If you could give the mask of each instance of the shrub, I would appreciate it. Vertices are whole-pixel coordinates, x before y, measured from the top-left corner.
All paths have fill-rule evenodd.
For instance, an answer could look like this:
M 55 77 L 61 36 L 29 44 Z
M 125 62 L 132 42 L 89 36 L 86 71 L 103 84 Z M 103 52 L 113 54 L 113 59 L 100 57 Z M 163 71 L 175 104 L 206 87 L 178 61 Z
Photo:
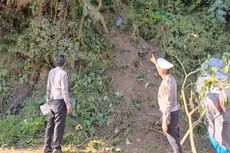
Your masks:
M 0 127 L 1 125 L 0 132 L 0 144 L 2 147 L 18 145 L 22 146 L 24 145 L 28 145 L 37 144 L 41 143 L 41 133 L 43 136 L 44 126 L 44 122 L 45 118 L 41 113 L 39 107 L 39 106 L 42 101 L 41 99 L 36 99 L 30 98 L 32 99 L 28 99 L 22 109 L 18 110 L 16 109 L 7 113 L 9 114 L 1 118 L 0 121 Z

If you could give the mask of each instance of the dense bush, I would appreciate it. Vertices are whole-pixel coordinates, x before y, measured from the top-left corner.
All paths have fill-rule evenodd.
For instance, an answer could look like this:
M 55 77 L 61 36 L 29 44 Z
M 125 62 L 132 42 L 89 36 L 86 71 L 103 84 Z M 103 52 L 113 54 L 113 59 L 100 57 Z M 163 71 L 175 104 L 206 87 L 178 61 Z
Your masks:
M 192 16 L 189 15 L 187 16 L 168 14 L 164 14 L 167 15 L 162 19 L 165 23 L 164 25 L 160 24 L 161 29 L 161 33 L 156 34 L 156 38 L 155 40 L 159 43 L 161 47 L 159 48 L 161 52 L 164 52 L 170 55 L 177 55 L 180 59 L 184 61 L 185 68 L 191 71 L 198 67 L 207 57 L 210 53 L 212 56 L 221 56 L 225 52 L 230 51 L 229 38 L 229 34 L 222 31 L 216 30 L 218 29 L 213 28 L 209 21 L 209 18 L 204 16 L 205 17 L 199 18 L 200 14 L 195 14 Z
M 85 139 L 89 137 L 93 137 L 98 135 L 98 129 L 104 126 L 112 124 L 108 117 L 111 112 L 111 107 L 113 104 L 113 100 L 114 94 L 108 89 L 108 85 L 111 79 L 110 76 L 106 75 L 105 70 L 106 66 L 103 64 L 109 64 L 104 61 L 100 64 L 101 68 L 99 71 L 90 71 L 83 74 L 76 74 L 72 73 L 70 83 L 70 90 L 72 94 L 71 102 L 74 108 L 74 113 L 67 116 L 66 123 L 66 130 L 64 138 L 64 144 L 79 144 Z M 41 144 L 43 140 L 45 129 L 45 124 L 46 116 L 43 116 L 40 111 L 39 106 L 44 103 L 44 99 L 40 98 L 39 99 L 32 96 L 30 99 L 26 100 L 24 105 L 19 108 L 9 111 L 6 116 L 1 117 L 0 124 L 1 125 L 0 132 L 0 146 L 12 146 L 17 145 L 21 146 L 26 145 L 34 145 Z
M 71 77 L 72 84 L 71 85 L 71 91 L 73 92 L 76 105 L 75 106 L 75 113 L 67 118 L 67 122 L 69 126 L 67 132 L 66 130 L 64 141 L 65 143 L 78 144 L 84 139 L 89 137 L 93 137 L 98 135 L 98 129 L 102 128 L 102 126 L 108 125 L 112 124 L 108 117 L 111 112 L 111 107 L 113 103 L 112 99 L 113 95 L 111 91 L 108 90 L 108 84 L 110 79 L 109 76 L 105 75 L 103 71 L 98 71 L 96 72 L 89 72 L 83 75 L 79 75 L 73 74 Z
M 130 3 L 131 7 L 130 15 L 131 25 L 136 25 L 140 36 L 156 45 L 158 48 L 158 52 L 161 56 L 165 56 L 167 58 L 171 58 L 176 66 L 179 64 L 175 61 L 173 56 L 177 55 L 184 63 L 186 69 L 191 71 L 198 67 L 207 57 L 210 53 L 213 56 L 222 56 L 223 52 L 228 52 L 230 49 L 230 40 L 229 31 L 227 27 L 227 16 L 229 8 L 228 1 L 217 0 L 215 1 L 190 1 L 190 3 L 183 1 L 177 1 L 173 2 L 169 1 L 174 5 L 169 6 L 168 4 L 160 5 L 159 1 L 142 1 L 136 0 Z M 198 11 L 190 11 L 195 5 L 201 9 Z M 177 67 L 178 73 L 182 72 L 179 66 Z M 125 29 L 130 29 L 130 32 L 132 32 L 132 27 Z M 140 3 L 142 7 L 139 7 Z
M 20 145 L 20 146 L 36 144 L 40 144 L 43 136 L 44 126 L 44 122 L 45 118 L 41 113 L 39 108 L 39 104 L 42 103 L 43 99 L 34 99 L 32 98 L 27 100 L 23 108 L 19 110 L 15 110 L 10 112 L 9 111 L 7 116 L 1 118 L 0 123 L 0 146 L 4 147 L 8 146 Z M 42 137 L 41 135 L 42 132 Z
M 71 1 L 68 5 L 68 12 L 65 19 L 61 20 L 53 14 L 56 9 L 57 13 L 62 10 L 61 4 L 58 4 L 58 8 L 50 8 L 51 1 L 22 1 L 15 1 L 8 0 L 0 2 L 0 22 L 2 35 L 0 43 L 0 54 L 3 58 L 0 68 L 0 79 L 1 97 L 5 96 L 5 102 L 1 101 L 2 105 L 6 103 L 10 104 L 11 100 L 7 96 L 11 93 L 10 89 L 15 88 L 19 84 L 27 83 L 32 75 L 39 74 L 41 70 L 44 66 L 50 68 L 54 67 L 54 57 L 58 54 L 64 54 L 67 60 L 66 69 L 69 73 L 70 77 L 71 97 L 76 100 L 76 114 L 68 116 L 67 121 L 67 130 L 65 134 L 64 142 L 69 144 L 72 143 L 77 144 L 81 142 L 84 138 L 96 135 L 100 127 L 110 123 L 107 117 L 110 112 L 110 97 L 112 93 L 106 89 L 110 77 L 106 73 L 109 63 L 108 59 L 113 46 L 103 35 L 102 29 L 92 14 L 86 15 L 81 33 L 79 32 L 80 22 L 83 7 L 86 7 L 88 12 L 92 13 L 91 6 L 88 1 L 84 3 L 80 1 Z M 45 102 L 43 98 L 38 104 L 34 102 L 32 97 L 29 101 L 25 100 L 26 104 L 22 106 L 24 108 L 10 110 L 8 114 L 1 116 L 0 125 L 5 127 L 0 128 L 0 145 L 7 146 L 16 145 L 41 144 L 44 136 L 45 118 L 40 114 L 39 105 Z M 104 1 L 102 10 L 106 11 L 111 9 L 109 1 Z M 34 89 L 42 93 L 45 89 L 45 84 L 36 80 L 40 84 L 42 89 Z M 33 86 L 37 87 L 37 84 Z

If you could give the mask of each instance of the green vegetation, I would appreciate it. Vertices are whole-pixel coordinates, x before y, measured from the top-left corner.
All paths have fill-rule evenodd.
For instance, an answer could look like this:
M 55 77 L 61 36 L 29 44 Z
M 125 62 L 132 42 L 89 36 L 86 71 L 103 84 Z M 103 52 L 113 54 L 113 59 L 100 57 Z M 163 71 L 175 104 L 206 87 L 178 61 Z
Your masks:
M 223 53 L 230 50 L 229 39 L 230 41 L 229 28 L 229 18 L 230 2 L 221 0 L 211 1 L 189 1 L 183 2 L 179 0 L 174 2 L 172 1 L 160 1 L 156 0 L 143 2 L 144 1 L 135 0 L 130 3 L 131 7 L 130 12 L 130 20 L 131 22 L 130 26 L 136 25 L 138 27 L 139 35 L 143 38 L 158 46 L 158 52 L 163 56 L 171 58 L 177 66 L 178 74 L 183 74 L 177 62 L 172 55 L 177 55 L 184 62 L 186 70 L 193 70 L 201 65 L 208 55 L 221 57 Z M 125 29 L 134 29 L 130 27 Z M 130 30 L 131 33 L 135 31 Z
M 107 90 L 107 85 L 109 80 L 107 76 L 101 71 L 96 72 L 98 73 L 90 72 L 83 75 L 72 75 L 72 85 L 71 89 L 74 95 L 76 102 L 75 113 L 68 118 L 67 122 L 69 130 L 65 134 L 66 136 L 64 140 L 67 144 L 78 144 L 84 139 L 88 137 L 92 137 L 98 135 L 98 128 L 100 128 L 104 125 L 110 125 L 111 121 L 109 120 L 108 115 L 112 112 L 110 107 L 113 103 L 112 99 L 113 97 L 112 92 Z
M 206 96 L 205 95 L 206 91 L 211 90 L 218 89 L 218 88 L 224 91 L 228 88 L 230 87 L 229 82 L 230 81 L 229 79 L 223 80 L 220 82 L 216 76 L 215 73 L 217 73 L 226 72 L 226 73 L 230 71 L 230 53 L 224 53 L 222 57 L 222 59 L 224 67 L 222 68 L 218 67 L 218 68 L 211 67 L 208 61 L 209 61 L 210 58 L 207 58 L 209 59 L 205 61 L 207 65 L 208 66 L 202 69 L 202 74 L 205 74 L 210 76 L 211 77 L 205 80 L 204 81 L 204 85 L 200 87 L 201 89 L 199 93 L 199 98 L 202 99 Z M 223 92 L 223 97 L 224 97 L 221 103 L 224 107 L 227 107 L 228 105 L 228 101 L 227 96 L 225 92 Z
M 39 106 L 44 103 L 45 78 L 40 75 L 42 70 L 54 67 L 54 57 L 58 54 L 63 54 L 67 57 L 68 61 L 65 67 L 70 74 L 69 78 L 71 98 L 75 107 L 75 112 L 67 117 L 66 128 L 66 132 L 64 138 L 64 143 L 78 145 L 87 138 L 100 137 L 100 129 L 104 127 L 114 125 L 118 126 L 130 119 L 131 109 L 119 108 L 120 101 L 121 101 L 125 91 L 112 90 L 110 85 L 112 78 L 110 71 L 113 67 L 111 60 L 112 54 L 114 47 L 108 37 L 107 30 L 115 29 L 114 22 L 115 18 L 120 16 L 125 21 L 121 27 L 120 31 L 130 35 L 131 40 L 137 41 L 142 38 L 156 48 L 158 54 L 172 61 L 176 67 L 175 72 L 178 76 L 182 76 L 183 72 L 174 56 L 178 57 L 182 60 L 186 70 L 191 71 L 199 67 L 206 60 L 209 55 L 216 57 L 222 57 L 224 52 L 230 52 L 230 0 L 122 0 L 118 1 L 106 0 L 70 0 L 67 4 L 54 0 L 0 0 L 0 111 L 1 115 L 0 122 L 0 146 L 18 146 L 41 145 L 43 140 L 46 118 L 40 113 Z M 23 99 L 23 103 L 12 107 L 12 102 L 15 97 L 13 94 L 19 87 L 25 84 L 31 86 L 31 92 L 26 94 L 27 99 Z M 142 107 L 142 99 L 137 98 L 132 101 L 133 106 L 139 111 Z M 146 71 L 137 76 L 137 79 L 140 84 L 146 84 Z M 111 144 L 120 144 L 123 138 L 115 138 Z M 118 116 L 115 120 L 111 120 L 110 116 Z M 203 127 L 197 131 L 204 134 Z M 118 113 L 112 109 L 122 109 Z M 229 63 L 229 59 L 225 60 Z
M 5 58 L 1 62 L 0 82 L 1 92 L 1 110 L 2 116 L 0 122 L 2 127 L 0 131 L 1 138 L 0 143 L 1 146 L 21 146 L 26 145 L 41 144 L 43 140 L 45 125 L 45 117 L 41 115 L 39 106 L 44 103 L 44 96 L 45 82 L 41 80 L 40 72 L 45 68 L 51 69 L 54 65 L 54 57 L 58 54 L 64 54 L 67 58 L 66 68 L 70 75 L 70 89 L 72 98 L 76 106 L 74 114 L 68 116 L 67 123 L 67 129 L 64 140 L 65 144 L 79 144 L 88 137 L 92 137 L 98 135 L 98 129 L 103 125 L 109 125 L 111 120 L 107 119 L 111 109 L 113 93 L 107 88 L 111 78 L 107 73 L 108 67 L 110 66 L 109 55 L 113 49 L 112 45 L 102 34 L 103 29 L 98 28 L 98 24 L 97 19 L 93 17 L 91 10 L 91 3 L 71 2 L 72 6 L 68 8 L 68 14 L 66 19 L 53 19 L 58 17 L 53 14 L 53 9 L 45 8 L 49 5 L 49 1 L 18 1 L 14 3 L 12 1 L 0 2 L 0 9 L 1 31 L 2 37 L 0 43 L 0 53 Z M 34 87 L 34 92 L 29 100 L 24 100 L 23 105 L 15 105 L 13 108 L 11 104 L 12 99 L 11 90 L 23 84 L 30 84 Z M 83 28 L 79 31 L 81 12 L 76 10 L 84 10 L 83 7 L 87 7 L 88 15 L 85 11 L 85 19 Z M 61 12 L 66 9 L 62 7 L 62 3 L 58 4 L 57 13 Z M 38 99 L 34 97 L 38 92 L 44 94 Z M 106 11 L 109 2 L 105 2 L 103 10 Z M 11 7 L 17 7 L 15 10 Z M 18 94 L 24 94 L 23 92 Z
M 8 112 L 6 116 L 1 118 L 0 123 L 1 128 L 0 129 L 0 144 L 2 147 L 13 146 L 15 145 L 19 146 L 23 146 L 42 143 L 42 138 L 44 137 L 40 134 L 43 133 L 45 128 L 44 123 L 45 118 L 41 113 L 39 107 L 40 104 L 42 103 L 43 99 L 37 99 L 33 97 L 27 100 L 22 108 L 15 109 L 14 111 Z

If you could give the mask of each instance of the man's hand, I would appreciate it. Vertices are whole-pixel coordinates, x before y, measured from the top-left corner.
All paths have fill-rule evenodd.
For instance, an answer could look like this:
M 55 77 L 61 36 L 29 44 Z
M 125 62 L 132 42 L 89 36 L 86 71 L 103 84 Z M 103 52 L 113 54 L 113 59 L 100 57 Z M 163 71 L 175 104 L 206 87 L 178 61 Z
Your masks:
M 168 131 L 168 126 L 164 123 L 163 122 L 162 127 L 163 133 L 166 135 Z
M 150 59 L 155 65 L 156 63 L 156 59 L 153 53 L 152 56 Z
M 73 110 L 72 106 L 67 106 L 67 113 L 69 113 L 73 112 Z

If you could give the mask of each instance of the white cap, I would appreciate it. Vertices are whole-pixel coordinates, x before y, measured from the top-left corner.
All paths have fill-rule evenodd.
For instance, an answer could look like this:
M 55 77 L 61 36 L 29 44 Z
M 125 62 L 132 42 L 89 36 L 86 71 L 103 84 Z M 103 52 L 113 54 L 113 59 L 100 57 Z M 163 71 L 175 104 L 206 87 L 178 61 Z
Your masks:
M 172 68 L 173 66 L 174 65 L 165 59 L 163 58 L 158 58 L 157 61 L 157 63 L 160 67 L 161 68 L 166 70 Z

